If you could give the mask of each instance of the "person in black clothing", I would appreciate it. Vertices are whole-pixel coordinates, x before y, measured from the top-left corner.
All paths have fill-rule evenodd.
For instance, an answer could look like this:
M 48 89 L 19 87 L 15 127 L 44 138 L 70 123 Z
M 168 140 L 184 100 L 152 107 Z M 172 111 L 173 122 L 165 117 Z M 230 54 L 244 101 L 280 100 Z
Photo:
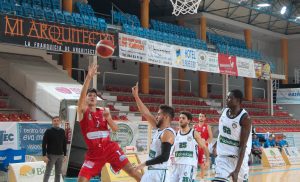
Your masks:
M 60 177 L 62 168 L 62 164 L 66 159 L 66 146 L 67 142 L 64 129 L 60 128 L 61 122 L 60 118 L 57 116 L 52 119 L 52 127 L 46 130 L 44 134 L 42 145 L 43 155 L 43 159 L 46 164 L 46 168 L 44 176 L 43 182 L 48 182 L 53 165 L 55 164 L 55 182 L 60 182 Z

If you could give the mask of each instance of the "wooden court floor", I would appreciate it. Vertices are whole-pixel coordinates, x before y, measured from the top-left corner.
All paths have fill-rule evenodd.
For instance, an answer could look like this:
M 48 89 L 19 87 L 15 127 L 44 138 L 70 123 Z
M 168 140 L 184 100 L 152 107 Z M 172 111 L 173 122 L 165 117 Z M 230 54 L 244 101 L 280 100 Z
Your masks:
M 265 168 L 261 166 L 254 166 L 250 167 L 250 175 L 249 182 L 300 182 L 300 165 L 295 165 L 293 166 L 280 167 L 272 168 Z M 204 180 L 199 180 L 201 179 L 197 178 L 197 182 L 207 182 L 213 179 L 214 174 L 210 171 L 209 170 L 208 174 Z

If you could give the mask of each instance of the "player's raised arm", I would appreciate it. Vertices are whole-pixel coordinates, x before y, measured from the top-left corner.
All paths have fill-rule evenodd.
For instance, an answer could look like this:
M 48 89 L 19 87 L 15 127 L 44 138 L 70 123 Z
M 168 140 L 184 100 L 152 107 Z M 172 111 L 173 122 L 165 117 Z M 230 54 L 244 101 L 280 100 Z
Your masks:
M 138 108 L 141 113 L 147 120 L 151 125 L 154 128 L 156 128 L 156 123 L 157 125 L 155 117 L 153 116 L 149 110 L 144 104 L 139 97 L 138 92 L 138 82 L 132 89 L 132 93 L 134 97 L 137 104 Z
M 86 96 L 88 88 L 89 88 L 90 82 L 95 75 L 97 74 L 97 70 L 98 66 L 95 64 L 93 64 L 89 66 L 88 73 L 85 79 L 80 95 L 77 105 L 78 120 L 81 121 L 83 117 L 83 113 L 84 113 L 87 107 L 86 100 Z

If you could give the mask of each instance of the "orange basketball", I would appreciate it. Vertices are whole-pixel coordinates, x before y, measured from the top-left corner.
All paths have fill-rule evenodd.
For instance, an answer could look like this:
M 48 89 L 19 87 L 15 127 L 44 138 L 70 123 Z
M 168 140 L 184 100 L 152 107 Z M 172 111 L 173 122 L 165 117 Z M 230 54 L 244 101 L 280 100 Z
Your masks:
M 107 58 L 111 57 L 114 52 L 115 47 L 112 41 L 110 40 L 102 40 L 98 42 L 96 46 L 97 55 L 103 58 Z

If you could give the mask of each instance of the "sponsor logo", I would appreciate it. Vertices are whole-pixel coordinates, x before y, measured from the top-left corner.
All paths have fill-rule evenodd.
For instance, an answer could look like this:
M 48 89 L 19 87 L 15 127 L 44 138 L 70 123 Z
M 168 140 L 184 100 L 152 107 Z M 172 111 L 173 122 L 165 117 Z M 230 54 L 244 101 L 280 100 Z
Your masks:
M 3 145 L 4 142 L 12 142 L 14 139 L 14 134 L 12 133 L 6 133 L 6 131 L 2 130 L 0 130 L 0 145 Z
M 235 123 L 233 123 L 232 126 L 232 128 L 235 128 L 233 129 L 237 128 L 237 124 Z
M 20 176 L 29 176 L 29 177 L 34 175 L 35 173 L 35 169 L 28 165 L 25 165 L 20 167 L 20 171 L 19 172 Z
M 131 146 L 131 144 L 133 140 L 133 131 L 129 125 L 124 123 L 118 123 L 118 130 L 110 135 L 112 141 L 118 141 L 118 142 L 121 146 L 121 148 L 123 148 L 127 146 Z
M 189 142 L 193 140 L 191 139 L 193 138 L 189 137 L 187 139 Z
M 127 157 L 125 155 L 121 155 L 119 158 L 119 159 L 121 162 L 125 160 Z

